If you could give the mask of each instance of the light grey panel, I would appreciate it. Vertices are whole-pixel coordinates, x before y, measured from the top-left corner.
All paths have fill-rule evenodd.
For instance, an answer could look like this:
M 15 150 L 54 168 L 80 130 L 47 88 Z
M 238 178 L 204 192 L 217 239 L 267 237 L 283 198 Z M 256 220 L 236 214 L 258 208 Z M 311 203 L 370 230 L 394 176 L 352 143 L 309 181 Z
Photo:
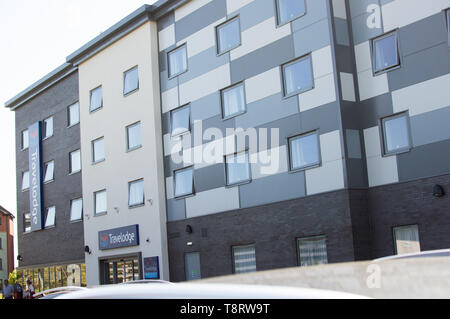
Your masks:
M 254 51 L 238 59 L 231 62 L 231 82 L 234 83 L 250 78 L 287 62 L 294 58 L 294 50 L 293 39 L 291 35 L 289 35 L 264 47 Z
M 288 173 L 279 174 L 268 177 L 261 178 L 256 180 L 252 180 L 251 183 L 241 186 L 239 190 L 240 192 L 241 208 L 256 206 L 276 202 L 297 198 L 304 197 L 306 196 L 305 183 L 305 176 L 304 172 L 299 172 L 294 174 Z
M 209 166 L 204 168 L 198 169 L 194 171 L 194 175 L 195 191 L 197 192 L 201 192 L 218 188 L 224 187 L 226 183 L 225 174 L 225 164 L 221 163 L 222 164 L 217 164 Z
M 185 200 L 183 199 L 169 199 L 171 200 L 167 200 L 167 210 L 168 214 L 167 219 L 168 217 L 168 222 L 182 220 L 186 218 L 185 204 Z
M 336 36 L 336 43 L 340 45 L 349 46 L 350 44 L 349 31 L 348 27 L 347 20 L 346 20 L 339 18 L 335 18 L 334 21 Z
M 275 15 L 275 0 L 257 0 L 251 2 L 247 5 L 232 13 L 228 16 L 229 18 L 233 17 L 238 14 L 240 15 L 240 21 L 241 31 L 244 31 L 266 20 Z
M 294 40 L 295 56 L 297 57 L 302 56 L 311 52 L 322 48 L 327 46 L 331 44 L 329 22 L 327 19 L 324 19 L 319 22 L 309 26 L 297 31 L 293 35 Z
M 309 27 L 314 24 L 321 20 L 328 20 L 328 13 L 327 4 L 328 0 L 306 0 L 306 13 L 304 16 L 300 17 L 292 22 L 292 31 L 295 32 L 302 29 Z
M 445 140 L 450 139 L 450 100 L 449 103 L 449 107 L 411 117 L 410 119 L 411 129 L 412 138 L 414 147 L 437 142 Z
M 247 113 L 246 113 L 235 118 L 236 123 L 236 127 L 242 128 L 245 130 L 251 127 L 261 126 L 265 123 L 267 123 L 295 114 L 299 112 L 298 105 L 298 97 L 292 97 L 287 99 L 283 99 L 280 93 L 252 103 L 247 105 Z
M 219 91 L 209 95 L 201 98 L 191 103 L 191 121 L 193 122 L 199 120 L 204 120 L 221 114 L 220 95 Z
M 360 131 L 358 130 L 353 130 L 347 129 L 346 131 L 347 147 L 348 157 L 354 159 L 362 159 L 361 144 Z
M 179 20 L 175 23 L 175 38 L 177 42 L 193 34 L 227 15 L 226 1 L 222 0 L 213 0 L 213 1 L 205 5 L 183 18 Z

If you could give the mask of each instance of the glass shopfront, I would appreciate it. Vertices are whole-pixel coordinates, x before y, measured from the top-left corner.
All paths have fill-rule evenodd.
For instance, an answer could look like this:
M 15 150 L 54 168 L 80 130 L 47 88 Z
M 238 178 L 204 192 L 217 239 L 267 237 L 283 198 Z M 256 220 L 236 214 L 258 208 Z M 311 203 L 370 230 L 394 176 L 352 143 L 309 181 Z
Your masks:
M 142 269 L 141 258 L 140 253 L 139 255 L 118 257 L 104 260 L 100 260 L 101 282 L 102 285 L 116 284 L 133 281 L 139 280 L 143 278 L 142 273 Z

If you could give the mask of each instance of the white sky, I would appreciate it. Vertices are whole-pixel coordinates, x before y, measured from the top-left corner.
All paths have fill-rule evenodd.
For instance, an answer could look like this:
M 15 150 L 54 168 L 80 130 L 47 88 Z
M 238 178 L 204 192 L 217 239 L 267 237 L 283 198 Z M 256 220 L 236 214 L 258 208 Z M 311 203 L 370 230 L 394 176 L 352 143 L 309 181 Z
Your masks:
M 9 100 L 38 80 L 65 62 L 66 57 L 129 14 L 144 4 L 152 4 L 157 1 L 149 0 L 38 0 L 0 0 L 0 151 L 0 204 L 16 216 L 16 200 L 15 143 L 15 126 L 14 113 L 4 107 L 5 102 Z M 17 241 L 15 246 L 17 250 Z

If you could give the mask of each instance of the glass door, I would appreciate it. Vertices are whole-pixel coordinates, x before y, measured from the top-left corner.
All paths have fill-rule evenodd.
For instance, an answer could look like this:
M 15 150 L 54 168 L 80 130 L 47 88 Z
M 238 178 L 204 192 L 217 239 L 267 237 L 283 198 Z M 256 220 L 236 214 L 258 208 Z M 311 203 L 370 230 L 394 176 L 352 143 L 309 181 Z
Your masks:
M 109 260 L 104 260 L 100 262 L 100 266 L 102 270 L 102 285 L 117 284 L 138 280 L 140 279 L 140 272 L 139 257 L 128 257 L 124 258 Z

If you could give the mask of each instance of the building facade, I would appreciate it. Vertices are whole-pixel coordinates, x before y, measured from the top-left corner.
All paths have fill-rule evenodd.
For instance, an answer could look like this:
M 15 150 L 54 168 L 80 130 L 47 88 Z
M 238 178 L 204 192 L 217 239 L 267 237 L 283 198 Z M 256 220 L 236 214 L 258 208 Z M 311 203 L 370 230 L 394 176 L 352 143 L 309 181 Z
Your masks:
M 14 226 L 13 221 L 15 217 L 7 210 L 0 205 L 0 279 L 3 286 L 3 280 L 8 279 L 10 274 L 14 269 Z
M 85 254 L 88 285 L 115 283 L 144 278 L 158 278 L 180 281 L 261 270 L 371 259 L 396 254 L 450 247 L 450 200 L 446 192 L 450 187 L 449 119 L 450 45 L 449 0 L 422 1 L 418 0 L 161 0 L 152 5 L 143 6 L 69 56 L 66 63 L 78 71 L 82 175 Z M 51 115 L 42 114 L 41 121 Z
M 23 282 L 27 277 L 34 281 L 34 286 L 37 291 L 68 285 L 85 285 L 84 243 L 83 228 L 83 204 L 81 186 L 80 133 L 78 97 L 78 74 L 77 69 L 68 64 L 64 64 L 37 83 L 8 102 L 6 106 L 15 111 L 16 127 L 17 210 L 19 279 Z

